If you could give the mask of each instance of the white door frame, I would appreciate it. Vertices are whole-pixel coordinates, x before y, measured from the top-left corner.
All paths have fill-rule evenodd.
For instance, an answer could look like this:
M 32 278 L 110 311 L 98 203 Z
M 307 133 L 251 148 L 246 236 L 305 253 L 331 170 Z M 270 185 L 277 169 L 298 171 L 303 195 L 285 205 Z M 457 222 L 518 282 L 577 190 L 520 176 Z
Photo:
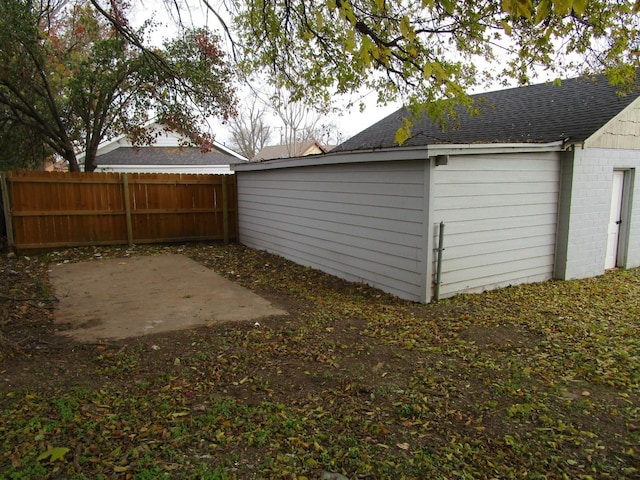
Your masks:
M 635 173 L 633 169 L 615 169 L 613 172 L 612 185 L 611 206 L 607 237 L 607 246 L 605 260 L 605 269 L 620 267 L 625 267 L 628 247 L 628 237 L 632 187 Z

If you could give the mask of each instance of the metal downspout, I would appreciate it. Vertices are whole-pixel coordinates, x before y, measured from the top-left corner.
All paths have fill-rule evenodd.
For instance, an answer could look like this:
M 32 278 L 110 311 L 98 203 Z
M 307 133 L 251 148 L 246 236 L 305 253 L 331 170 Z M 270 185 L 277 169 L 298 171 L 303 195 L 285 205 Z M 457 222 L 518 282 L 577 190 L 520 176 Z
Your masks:
M 437 301 L 439 300 L 441 277 L 442 269 L 442 259 L 444 248 L 443 244 L 444 236 L 444 230 L 445 224 L 441 221 L 439 225 L 439 239 L 437 251 L 437 258 L 436 275 L 434 293 L 434 300 Z

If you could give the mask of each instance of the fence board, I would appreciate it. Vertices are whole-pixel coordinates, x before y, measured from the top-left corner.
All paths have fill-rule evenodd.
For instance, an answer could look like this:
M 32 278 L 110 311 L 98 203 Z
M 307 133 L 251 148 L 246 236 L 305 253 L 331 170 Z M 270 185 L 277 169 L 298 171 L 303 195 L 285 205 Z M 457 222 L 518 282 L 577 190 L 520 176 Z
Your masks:
M 13 234 L 13 246 L 18 250 L 87 245 L 176 242 L 237 239 L 237 193 L 235 176 L 222 175 L 99 173 L 31 172 L 10 172 L 4 176 L 6 185 L 3 192 L 9 205 L 5 205 Z

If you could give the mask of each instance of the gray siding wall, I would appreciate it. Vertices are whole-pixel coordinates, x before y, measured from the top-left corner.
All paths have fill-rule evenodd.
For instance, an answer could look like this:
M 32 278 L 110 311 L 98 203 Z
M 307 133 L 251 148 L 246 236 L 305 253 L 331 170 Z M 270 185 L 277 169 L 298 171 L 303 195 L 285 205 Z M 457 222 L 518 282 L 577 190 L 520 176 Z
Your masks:
M 624 229 L 628 234 L 625 268 L 640 266 L 640 193 L 635 169 L 640 168 L 640 152 L 636 150 L 594 148 L 578 149 L 574 153 L 571 205 L 569 215 L 568 236 L 565 267 L 558 277 L 566 279 L 585 278 L 603 274 L 607 242 L 607 227 L 609 220 L 612 190 L 613 173 L 614 169 L 625 169 L 629 171 L 630 177 L 634 181 L 629 184 L 626 194 L 630 200 L 628 222 Z
M 477 292 L 514 284 L 547 280 L 553 278 L 560 179 L 560 153 L 532 153 L 528 154 L 506 154 L 487 156 L 451 156 L 448 165 L 435 167 L 433 193 L 433 224 L 445 223 L 444 251 L 440 295 L 445 297 L 464 292 Z M 437 246 L 438 228 L 434 228 L 434 246 Z
M 325 165 L 257 171 L 237 171 L 238 189 L 240 241 L 247 246 L 276 253 L 301 264 L 314 267 L 347 280 L 364 282 L 409 300 L 424 301 L 426 293 L 426 211 L 428 176 L 428 161 L 396 161 L 350 164 Z

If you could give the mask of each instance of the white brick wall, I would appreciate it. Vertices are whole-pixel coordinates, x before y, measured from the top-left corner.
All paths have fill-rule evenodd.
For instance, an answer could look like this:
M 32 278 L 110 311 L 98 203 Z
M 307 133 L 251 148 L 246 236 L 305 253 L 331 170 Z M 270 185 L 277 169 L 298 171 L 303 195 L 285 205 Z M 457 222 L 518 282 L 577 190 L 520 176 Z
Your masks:
M 640 152 L 633 150 L 605 149 L 600 148 L 576 149 L 575 155 L 573 183 L 568 231 L 567 251 L 565 271 L 562 277 L 566 279 L 584 278 L 603 274 L 607 243 L 607 228 L 609 217 L 614 169 L 635 169 L 640 167 Z M 630 217 L 628 251 L 626 268 L 640 266 L 640 193 L 636 179 L 634 179 L 632 196 L 633 200 Z

